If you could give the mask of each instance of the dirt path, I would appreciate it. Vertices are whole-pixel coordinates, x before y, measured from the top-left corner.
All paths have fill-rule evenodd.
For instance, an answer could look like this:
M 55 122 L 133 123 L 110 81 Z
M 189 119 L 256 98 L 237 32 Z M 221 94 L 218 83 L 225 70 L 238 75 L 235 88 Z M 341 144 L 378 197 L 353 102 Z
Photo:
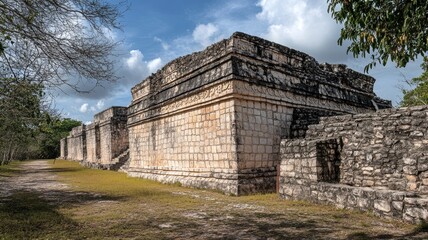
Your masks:
M 95 199 L 100 195 L 93 193 L 86 193 L 73 191 L 68 185 L 59 181 L 56 172 L 61 171 L 57 169 L 52 169 L 51 165 L 45 160 L 36 160 L 22 163 L 19 168 L 19 174 L 11 177 L 0 177 L 0 200 L 6 201 L 13 193 L 20 192 L 29 192 L 37 194 L 40 197 L 52 204 L 60 204 L 68 202 L 78 202 L 89 199 Z
M 44 195 L 49 195 L 48 192 L 62 191 L 70 188 L 65 184 L 57 181 L 57 176 L 52 171 L 50 166 L 47 161 L 38 160 L 40 161 L 25 162 L 19 166 L 21 171 L 22 171 L 19 175 L 2 179 L 0 183 L 0 196 L 4 197 L 8 197 L 14 192 L 25 191 L 38 192 Z
M 39 160 L 21 163 L 19 173 L 10 177 L 0 176 L 0 208 L 3 212 L 3 219 L 13 218 L 12 225 L 16 222 L 26 222 L 30 215 L 20 214 L 24 211 L 41 214 L 31 220 L 23 234 L 31 234 L 16 237 L 16 231 L 9 234 L 14 238 L 3 239 L 43 239 L 47 238 L 64 239 L 101 238 L 120 239 L 283 239 L 343 239 L 427 239 L 428 234 L 405 231 L 388 222 L 363 215 L 356 218 L 356 222 L 349 222 L 346 218 L 352 214 L 345 211 L 319 212 L 317 207 L 309 207 L 309 209 L 288 203 L 288 207 L 283 207 L 283 202 L 277 208 L 274 202 L 252 201 L 230 197 L 207 191 L 181 188 L 171 186 L 171 191 L 141 190 L 137 198 L 116 198 L 91 192 L 80 192 L 59 180 L 57 172 L 74 171 L 70 168 L 52 167 L 48 161 Z M 13 202 L 14 193 L 35 193 L 35 207 L 28 208 L 27 195 L 19 199 L 23 203 L 17 207 Z M 177 202 L 173 199 L 182 199 L 184 202 Z M 41 197 L 45 201 L 38 203 Z M 0 240 L 2 238 L 0 225 Z M 368 222 L 361 222 L 364 218 Z M 49 227 L 43 228 L 43 224 Z

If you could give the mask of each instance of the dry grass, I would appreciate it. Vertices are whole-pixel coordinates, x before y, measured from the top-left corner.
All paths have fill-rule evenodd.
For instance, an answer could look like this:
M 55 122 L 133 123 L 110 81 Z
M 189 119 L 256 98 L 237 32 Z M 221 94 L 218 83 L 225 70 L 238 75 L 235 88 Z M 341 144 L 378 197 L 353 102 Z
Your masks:
M 0 177 L 10 177 L 15 175 L 19 173 L 19 167 L 22 162 L 18 161 L 14 161 L 7 165 L 0 165 Z
M 42 230 L 22 229 L 15 233 L 16 239 L 26 235 L 31 238 L 52 239 L 165 239 L 395 239 L 424 239 L 428 237 L 423 231 L 415 231 L 415 226 L 396 221 L 380 219 L 369 214 L 346 210 L 338 210 L 329 206 L 321 206 L 299 201 L 286 201 L 278 198 L 277 194 L 258 195 L 239 197 L 231 197 L 215 192 L 186 188 L 175 185 L 166 185 L 146 180 L 131 178 L 122 173 L 81 168 L 76 162 L 57 161 L 52 166 L 55 173 L 59 175 L 61 180 L 69 184 L 73 189 L 58 195 L 59 200 L 54 202 L 41 199 L 35 194 L 29 196 L 15 195 L 13 202 L 23 202 L 15 207 L 8 205 L 1 205 L 0 225 L 10 226 L 12 222 L 6 219 L 20 211 L 25 206 L 30 206 L 28 211 L 34 213 L 35 218 L 31 218 L 23 225 L 40 225 Z M 13 239 L 13 233 L 3 234 L 4 239 Z M 12 219 L 21 221 L 25 217 L 18 215 Z M 43 224 L 38 221 L 37 215 L 46 220 Z

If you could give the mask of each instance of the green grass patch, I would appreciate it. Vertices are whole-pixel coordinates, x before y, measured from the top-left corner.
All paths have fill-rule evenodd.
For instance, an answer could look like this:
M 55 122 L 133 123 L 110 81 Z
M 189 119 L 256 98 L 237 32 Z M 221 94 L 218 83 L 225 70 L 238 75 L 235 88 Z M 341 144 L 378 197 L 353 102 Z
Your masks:
M 78 191 L 94 192 L 114 197 L 119 197 L 137 201 L 152 202 L 159 204 L 164 204 L 170 206 L 182 207 L 190 206 L 201 203 L 201 200 L 173 193 L 184 189 L 178 184 L 161 184 L 154 181 L 129 177 L 124 173 L 102 170 L 84 168 L 76 162 L 65 161 L 57 159 L 53 165 L 53 171 L 58 170 L 58 174 L 65 182 L 70 183 L 73 188 Z
M 78 224 L 58 211 L 55 206 L 50 205 L 47 201 L 42 200 L 36 193 L 18 192 L 9 197 L 8 199 L 0 204 L 0 239 L 7 239 L 70 239 L 73 237 L 73 233 L 78 229 Z
M 20 161 L 12 161 L 12 162 L 6 165 L 0 165 L 0 177 L 10 177 L 18 174 L 20 171 L 19 167 L 22 162 Z
M 415 229 L 416 232 L 428 232 L 428 222 L 424 221 L 422 221 L 419 223 L 418 224 Z

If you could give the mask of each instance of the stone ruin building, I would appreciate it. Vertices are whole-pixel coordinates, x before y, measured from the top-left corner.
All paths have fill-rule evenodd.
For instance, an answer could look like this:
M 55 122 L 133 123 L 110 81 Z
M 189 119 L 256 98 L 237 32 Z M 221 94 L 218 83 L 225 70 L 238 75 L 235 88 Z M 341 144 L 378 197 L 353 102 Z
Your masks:
M 409 221 L 415 222 L 421 219 L 428 220 L 428 105 L 408 108 L 382 110 L 375 113 L 350 115 L 322 118 L 319 124 L 310 125 L 305 139 L 285 139 L 281 141 L 280 195 L 285 198 L 292 199 L 302 199 L 320 203 L 327 203 L 335 205 L 341 208 L 351 208 L 371 211 L 381 216 L 400 218 Z
M 281 197 L 334 204 L 347 208 L 374 209 L 382 215 L 403 218 L 407 220 L 428 219 L 426 205 L 411 213 L 405 199 L 426 192 L 427 178 L 426 170 L 428 150 L 423 150 L 428 142 L 420 138 L 415 142 L 400 142 L 420 132 L 425 136 L 427 131 L 418 121 L 428 120 L 426 111 L 414 109 L 375 111 L 391 107 L 391 103 L 376 97 L 373 91 L 375 79 L 347 68 L 343 65 L 320 64 L 309 55 L 266 40 L 241 33 L 234 33 L 230 38 L 216 43 L 204 50 L 173 60 L 160 70 L 132 88 L 132 101 L 128 108 L 121 107 L 117 112 L 107 110 L 95 116 L 93 124 L 75 128 L 66 139 L 61 140 L 61 158 L 81 161 L 85 165 L 98 168 L 117 169 L 121 166 L 130 176 L 146 178 L 168 183 L 180 183 L 185 186 L 220 190 L 227 194 L 238 195 L 278 191 Z M 412 198 L 415 202 L 412 206 L 422 206 L 420 198 Z M 416 130 L 400 132 L 402 125 Z M 419 115 L 421 120 L 413 121 L 413 114 Z M 120 119 L 120 124 L 114 126 L 113 119 Z M 396 113 L 406 117 L 406 123 Z M 401 213 L 395 207 L 402 204 Z M 415 151 L 411 150 L 406 146 L 415 146 Z M 395 159 L 388 162 L 392 155 Z
M 79 161 L 84 165 L 89 167 L 105 169 L 118 170 L 128 158 L 129 151 L 128 150 L 128 131 L 126 127 L 127 115 L 127 107 L 112 107 L 95 115 L 93 123 L 86 126 L 84 125 L 73 128 L 68 137 L 61 140 L 61 158 L 71 160 Z

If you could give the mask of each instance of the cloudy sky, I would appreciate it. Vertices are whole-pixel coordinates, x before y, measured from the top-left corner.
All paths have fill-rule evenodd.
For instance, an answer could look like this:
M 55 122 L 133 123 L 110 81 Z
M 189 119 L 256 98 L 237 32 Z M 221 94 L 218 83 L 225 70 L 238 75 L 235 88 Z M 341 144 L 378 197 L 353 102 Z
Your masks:
M 362 59 L 355 59 L 350 55 L 346 55 L 346 47 L 337 46 L 336 42 L 339 35 L 340 27 L 330 16 L 327 12 L 326 1 L 314 0 L 184 0 L 178 1 L 164 0 L 129 0 L 130 5 L 129 9 L 120 20 L 123 30 L 113 33 L 113 37 L 121 42 L 116 59 L 117 73 L 120 79 L 116 82 L 97 87 L 89 94 L 78 94 L 65 88 L 55 96 L 54 107 L 65 117 L 69 117 L 90 123 L 94 114 L 111 106 L 128 106 L 131 100 L 130 88 L 170 61 L 180 56 L 201 50 L 215 42 L 228 37 L 235 31 L 239 31 L 271 40 L 306 53 L 316 58 L 319 62 L 342 63 L 355 70 L 362 72 L 368 60 Z M 404 69 L 396 69 L 393 64 L 389 64 L 385 67 L 379 65 L 368 73 L 377 79 L 375 91 L 378 96 L 392 100 L 395 106 L 402 98 L 400 86 L 405 86 L 404 80 L 420 75 L 420 62 L 410 64 Z

